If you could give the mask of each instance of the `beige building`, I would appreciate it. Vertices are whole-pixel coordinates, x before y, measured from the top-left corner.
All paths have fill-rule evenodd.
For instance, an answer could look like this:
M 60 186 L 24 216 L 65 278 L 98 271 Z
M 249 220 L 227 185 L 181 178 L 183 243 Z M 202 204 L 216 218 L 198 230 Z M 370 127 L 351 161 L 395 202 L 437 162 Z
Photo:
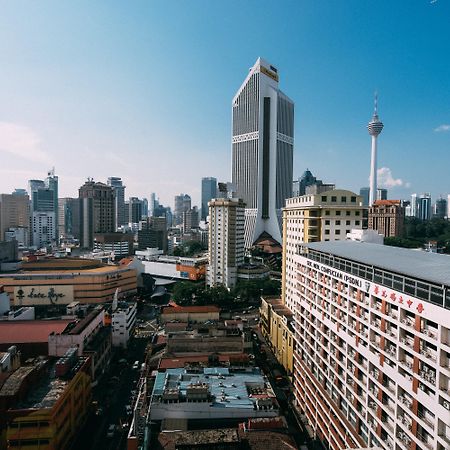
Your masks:
M 0 283 L 10 298 L 11 304 L 15 306 L 34 306 L 67 305 L 75 301 L 82 303 L 104 303 L 112 300 L 117 289 L 120 297 L 135 293 L 137 289 L 137 271 L 127 266 L 103 265 L 99 261 L 93 260 L 70 258 L 57 258 L 33 262 L 24 263 L 18 272 L 0 274 Z
M 10 228 L 24 228 L 29 230 L 30 220 L 29 199 L 28 195 L 10 194 L 0 194 L 0 241 L 5 240 L 5 232 Z
M 207 271 L 207 286 L 223 285 L 228 288 L 234 287 L 237 281 L 237 277 L 238 267 L 244 263 L 244 239 L 245 205 L 241 200 L 234 198 L 221 198 L 212 200 L 208 203 L 210 220 L 209 225 L 209 263 Z
M 405 211 L 400 200 L 378 200 L 369 208 L 368 223 L 368 228 L 376 231 L 386 237 L 398 237 L 402 236 L 404 229 Z
M 311 242 L 345 240 L 347 234 L 353 229 L 361 229 L 363 222 L 363 213 L 364 209 L 362 197 L 348 190 L 336 189 L 312 195 L 306 195 L 287 199 L 285 208 L 283 210 L 283 257 L 282 280 L 282 297 L 287 307 L 293 309 L 293 298 L 296 287 L 295 273 L 296 269 L 294 258 L 299 244 Z

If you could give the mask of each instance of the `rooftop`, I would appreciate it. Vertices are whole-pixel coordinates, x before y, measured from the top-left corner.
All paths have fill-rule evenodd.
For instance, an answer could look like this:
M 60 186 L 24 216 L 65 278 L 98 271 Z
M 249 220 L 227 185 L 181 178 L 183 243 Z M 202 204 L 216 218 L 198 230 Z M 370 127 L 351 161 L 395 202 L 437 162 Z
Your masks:
M 73 321 L 69 319 L 63 319 L 59 320 L 35 320 L 13 321 L 0 321 L 0 342 L 4 344 L 42 343 L 43 342 L 48 342 L 48 338 L 51 333 L 61 334 Z
M 356 241 L 329 241 L 327 242 L 318 242 L 306 244 L 301 244 L 312 250 L 318 251 L 382 269 L 437 284 L 450 286 L 450 256 L 446 255 L 395 247 Z
M 162 314 L 169 314 L 190 313 L 220 313 L 220 308 L 216 306 L 212 305 L 210 306 L 186 306 L 166 307 L 162 309 Z
M 227 368 L 219 367 L 212 367 L 199 370 L 177 369 L 169 369 L 162 373 L 158 373 L 155 381 L 152 396 L 162 398 L 168 392 L 179 396 L 181 400 L 187 398 L 188 390 L 198 387 L 206 389 L 211 398 L 210 408 L 228 408 L 253 410 L 256 403 L 260 401 L 268 401 L 271 405 L 276 406 L 276 400 L 270 384 L 257 367 L 236 371 L 231 371 Z

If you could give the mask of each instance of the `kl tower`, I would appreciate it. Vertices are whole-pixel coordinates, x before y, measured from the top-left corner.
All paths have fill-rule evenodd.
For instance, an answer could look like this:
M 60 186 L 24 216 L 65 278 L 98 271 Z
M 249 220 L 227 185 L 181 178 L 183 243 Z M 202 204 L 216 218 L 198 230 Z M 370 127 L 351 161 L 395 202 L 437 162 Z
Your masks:
M 367 127 L 368 131 L 372 138 L 371 157 L 370 184 L 369 202 L 369 206 L 372 206 L 375 201 L 377 197 L 377 137 L 381 132 L 383 128 L 383 123 L 379 120 L 378 113 L 378 101 L 377 94 L 375 94 L 374 107 L 374 113 L 372 118 Z

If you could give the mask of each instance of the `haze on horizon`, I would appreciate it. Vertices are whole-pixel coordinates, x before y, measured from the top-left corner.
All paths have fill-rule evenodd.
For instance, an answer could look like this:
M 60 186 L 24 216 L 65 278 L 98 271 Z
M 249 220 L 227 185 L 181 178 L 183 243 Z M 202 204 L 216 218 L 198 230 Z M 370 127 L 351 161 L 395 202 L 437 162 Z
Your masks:
M 417 1 L 405 8 L 402 2 L 348 0 L 344 3 L 301 1 L 270 2 L 138 1 L 128 4 L 120 2 L 4 2 L 0 19 L 0 53 L 2 57 L 0 107 L 0 192 L 10 192 L 15 188 L 26 188 L 28 179 L 43 178 L 53 165 L 60 178 L 60 196 L 75 196 L 88 176 L 105 183 L 108 176 L 121 176 L 127 187 L 126 196 L 148 197 L 154 191 L 163 204 L 173 206 L 173 196 L 181 192 L 191 194 L 194 204 L 199 204 L 201 176 L 211 176 L 227 182 L 231 177 L 231 99 L 259 55 L 279 69 L 281 89 L 295 101 L 294 177 L 300 176 L 307 167 L 322 180 L 356 191 L 369 184 L 370 140 L 366 127 L 372 114 L 374 89 L 379 91 L 379 115 L 385 126 L 379 141 L 380 183 L 389 188 L 391 198 L 406 198 L 413 192 L 431 192 L 434 197 L 450 193 L 447 170 L 450 163 L 450 60 L 449 2 Z

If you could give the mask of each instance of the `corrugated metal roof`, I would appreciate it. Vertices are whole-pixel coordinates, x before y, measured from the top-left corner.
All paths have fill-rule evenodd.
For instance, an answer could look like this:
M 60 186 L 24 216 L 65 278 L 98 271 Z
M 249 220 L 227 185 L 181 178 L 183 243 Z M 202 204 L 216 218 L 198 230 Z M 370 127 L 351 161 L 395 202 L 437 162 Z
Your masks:
M 319 242 L 304 244 L 308 248 L 340 257 L 364 264 L 371 265 L 375 267 L 433 283 L 450 286 L 450 256 L 422 251 L 357 241 L 329 241 L 327 242 Z

